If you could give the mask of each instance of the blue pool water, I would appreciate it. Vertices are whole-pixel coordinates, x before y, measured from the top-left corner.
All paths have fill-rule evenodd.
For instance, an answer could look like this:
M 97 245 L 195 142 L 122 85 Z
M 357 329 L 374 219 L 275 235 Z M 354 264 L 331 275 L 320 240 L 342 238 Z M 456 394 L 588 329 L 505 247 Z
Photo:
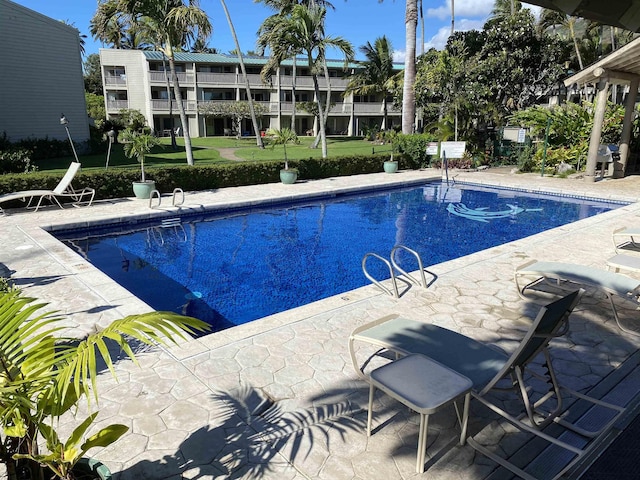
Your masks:
M 274 208 L 244 210 L 202 217 L 186 217 L 177 225 L 144 224 L 107 231 L 100 229 L 60 232 L 57 236 L 85 256 L 96 266 L 155 309 L 181 312 L 208 321 L 216 331 L 360 287 L 368 283 L 361 269 L 362 256 L 371 251 L 387 258 L 395 244 L 405 245 L 419 252 L 425 267 L 508 242 L 616 208 L 621 204 L 459 184 L 452 186 L 430 183 L 416 187 L 340 196 L 310 203 L 302 203 Z M 369 262 L 371 273 L 377 278 L 387 278 L 388 273 L 381 263 Z M 409 272 L 418 268 L 414 257 L 399 255 L 400 265 Z

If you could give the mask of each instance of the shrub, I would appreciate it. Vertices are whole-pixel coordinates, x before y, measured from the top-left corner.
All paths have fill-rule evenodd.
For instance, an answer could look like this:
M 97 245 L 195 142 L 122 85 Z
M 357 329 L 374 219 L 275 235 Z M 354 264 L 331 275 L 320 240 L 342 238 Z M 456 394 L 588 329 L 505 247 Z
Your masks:
M 32 153 L 30 150 L 22 148 L 11 147 L 9 150 L 0 151 L 0 174 L 13 173 L 28 173 L 37 170 L 36 166 L 32 164 Z
M 147 177 L 155 181 L 159 191 L 167 193 L 178 187 L 186 191 L 200 191 L 228 187 L 280 182 L 279 174 L 282 164 L 279 160 L 260 162 L 247 162 L 201 166 L 191 166 L 151 167 L 145 168 Z M 383 163 L 388 158 L 388 154 L 380 154 L 365 156 L 352 156 L 326 159 L 314 158 L 289 161 L 290 167 L 298 169 L 300 178 L 307 180 L 350 175 L 381 172 Z M 139 180 L 139 170 L 135 168 L 110 168 L 106 170 L 83 171 L 77 174 L 74 184 L 96 189 L 96 199 L 120 198 L 132 196 L 132 182 Z M 28 175 L 20 174 L 8 174 L 0 176 L 0 194 L 24 190 L 39 189 L 51 189 L 56 186 L 62 175 L 45 172 L 36 172 Z M 396 155 L 400 169 L 420 169 L 420 164 L 407 155 Z M 7 202 L 7 207 L 20 206 L 20 201 L 11 203 Z
M 436 139 L 430 134 L 398 134 L 394 139 L 393 146 L 394 150 L 408 157 L 420 168 L 428 166 L 430 162 L 430 156 L 426 155 L 426 150 L 428 143 Z

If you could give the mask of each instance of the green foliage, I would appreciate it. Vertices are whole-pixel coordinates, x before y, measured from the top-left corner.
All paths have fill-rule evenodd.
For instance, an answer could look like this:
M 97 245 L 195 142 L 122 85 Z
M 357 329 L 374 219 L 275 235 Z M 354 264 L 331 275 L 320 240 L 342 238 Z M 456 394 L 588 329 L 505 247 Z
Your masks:
M 124 146 L 124 152 L 127 157 L 131 158 L 135 157 L 140 164 L 141 172 L 141 181 L 145 182 L 144 158 L 154 147 L 160 144 L 160 140 L 156 137 L 147 133 L 140 133 L 136 130 L 126 129 L 121 135 Z
M 94 53 L 89 55 L 83 63 L 85 92 L 86 92 L 95 96 L 102 96 L 103 92 L 102 81 L 102 72 L 99 55 Z M 104 118 L 105 115 L 94 117 L 89 111 L 89 115 L 93 118 Z
M 4 131 L 0 137 L 0 152 L 15 151 L 22 151 L 21 156 L 25 155 L 24 151 L 28 152 L 30 162 L 35 161 L 68 156 L 72 156 L 72 151 L 68 140 L 59 140 L 46 138 L 30 138 L 22 139 L 16 142 L 9 141 Z
M 549 127 L 546 166 L 555 167 L 561 163 L 567 163 L 577 170 L 582 169 L 586 164 L 595 107 L 593 103 L 585 102 L 581 104 L 568 103 L 550 109 L 546 107 L 536 106 L 514 113 L 509 120 L 514 124 L 530 128 L 532 135 L 543 141 L 548 121 Z M 624 116 L 624 106 L 608 103 L 605 113 L 603 128 L 602 143 L 619 143 Z M 541 169 L 543 154 L 542 141 L 534 157 L 535 165 L 529 165 L 525 163 L 522 167 L 535 169 Z
M 434 136 L 429 134 L 412 134 L 408 135 L 404 134 L 398 134 L 394 140 L 393 147 L 394 151 L 402 154 L 411 159 L 412 162 L 420 168 L 428 166 L 429 162 L 429 157 L 426 153 L 426 149 L 429 142 L 434 141 Z
M 102 362 L 115 375 L 109 344 L 114 342 L 123 353 L 135 362 L 136 358 L 128 342 L 132 339 L 150 345 L 172 343 L 206 329 L 207 325 L 199 320 L 167 312 L 155 312 L 127 317 L 113 322 L 103 330 L 81 339 L 61 337 L 62 319 L 51 312 L 40 313 L 45 306 L 32 298 L 22 297 L 18 290 L 0 294 L 0 420 L 2 448 L 0 459 L 6 466 L 10 480 L 16 479 L 15 460 L 20 459 L 32 460 L 30 467 L 34 478 L 42 478 L 36 471 L 46 464 L 59 478 L 67 478 L 72 467 L 88 449 L 98 446 L 106 446 L 119 438 L 128 428 L 122 425 L 109 425 L 83 441 L 86 432 L 98 414 L 93 413 L 77 426 L 66 441 L 61 440 L 55 430 L 60 416 L 75 409 L 83 397 L 90 408 L 92 399 L 97 402 L 99 397 L 97 390 L 98 362 Z M 41 439 L 45 440 L 44 446 L 49 453 L 40 454 Z
M 281 129 L 269 129 L 266 133 L 270 138 L 273 148 L 277 145 L 282 145 L 284 150 L 285 170 L 289 169 L 287 156 L 286 145 L 290 143 L 293 144 L 299 144 L 300 142 L 297 135 L 293 129 L 287 128 L 283 128 Z
M 12 147 L 11 149 L 2 151 L 0 149 L 0 174 L 11 173 L 29 173 L 37 170 L 37 166 L 33 165 L 31 160 L 32 152 L 24 148 Z
M 242 120 L 251 118 L 250 106 L 248 101 L 228 102 L 212 101 L 198 104 L 198 112 L 205 116 L 222 117 L 231 117 L 237 135 L 241 135 L 241 126 Z M 253 102 L 253 106 L 256 117 L 260 117 L 267 112 L 267 107 L 260 103 Z
M 118 117 L 112 120 L 113 123 L 118 125 L 122 129 L 127 129 L 133 132 L 144 134 L 150 134 L 152 130 L 146 123 L 146 118 L 139 110 L 133 109 L 121 109 L 118 113 Z
M 106 111 L 104 101 L 104 96 L 93 94 L 95 93 L 85 92 L 85 99 L 87 107 L 87 112 L 90 117 L 95 120 L 102 119 L 106 118 Z

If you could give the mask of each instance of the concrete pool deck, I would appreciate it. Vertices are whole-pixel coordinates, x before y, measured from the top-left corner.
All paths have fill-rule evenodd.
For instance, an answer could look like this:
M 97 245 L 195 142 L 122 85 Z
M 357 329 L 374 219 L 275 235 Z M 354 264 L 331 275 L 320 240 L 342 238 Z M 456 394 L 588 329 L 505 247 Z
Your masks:
M 414 473 L 418 427 L 417 416 L 380 393 L 375 399 L 374 434 L 367 439 L 365 429 L 368 388 L 352 369 L 347 346 L 348 334 L 358 325 L 390 313 L 435 323 L 512 351 L 539 306 L 518 296 L 513 280 L 514 268 L 531 258 L 579 263 L 606 268 L 606 259 L 614 254 L 613 229 L 639 225 L 640 203 L 635 204 L 439 265 L 422 260 L 438 276 L 430 289 L 410 288 L 397 300 L 370 286 L 185 343 L 178 348 L 145 350 L 139 353 L 140 368 L 125 360 L 117 363 L 118 382 L 107 374 L 100 377 L 100 426 L 124 422 L 131 431 L 116 444 L 91 454 L 105 462 L 120 479 L 237 478 L 318 479 L 491 479 L 506 478 L 493 462 L 467 446 L 456 446 L 457 431 L 453 409 L 444 409 L 430 419 L 427 471 L 421 475 Z M 0 261 L 27 295 L 49 303 L 48 308 L 66 315 L 71 334 L 82 335 L 129 314 L 146 312 L 150 308 L 43 230 L 100 223 L 113 223 L 158 215 L 176 216 L 166 196 L 160 209 L 148 209 L 149 201 L 129 199 L 100 202 L 89 208 L 48 208 L 36 213 L 13 210 L 0 219 L 2 230 Z M 640 339 L 618 330 L 605 298 L 588 296 L 573 314 L 569 334 L 552 342 L 552 351 L 561 381 L 576 389 L 611 388 L 622 402 L 633 402 L 640 391 L 640 374 L 633 371 L 640 355 Z M 188 194 L 181 211 L 201 211 L 207 206 L 247 205 L 261 201 L 314 196 L 342 189 L 355 189 L 440 178 L 439 170 L 333 178 L 290 185 L 268 184 Z M 451 172 L 450 179 L 634 202 L 640 201 L 640 177 L 586 183 L 581 180 L 545 178 L 533 174 L 513 175 L 506 170 L 492 169 L 480 172 Z M 497 423 L 479 404 L 472 407 L 471 432 L 488 443 L 500 444 L 508 454 L 516 452 L 518 443 L 511 440 L 511 429 Z M 618 303 L 622 321 L 635 329 L 639 314 L 631 303 Z M 70 431 L 71 420 L 61 429 Z

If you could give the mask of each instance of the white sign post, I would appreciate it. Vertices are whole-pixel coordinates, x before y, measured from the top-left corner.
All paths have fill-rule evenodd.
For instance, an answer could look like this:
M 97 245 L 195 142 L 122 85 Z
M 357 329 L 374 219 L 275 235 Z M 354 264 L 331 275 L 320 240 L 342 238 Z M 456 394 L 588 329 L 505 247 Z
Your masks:
M 463 158 L 465 151 L 466 146 L 466 142 L 463 141 L 459 142 L 441 142 L 440 154 L 441 158 Z
M 448 158 L 463 158 L 465 151 L 466 146 L 466 142 L 462 141 L 462 142 L 441 142 L 440 155 L 443 162 L 443 168 L 445 172 L 447 185 L 449 183 L 448 174 Z

